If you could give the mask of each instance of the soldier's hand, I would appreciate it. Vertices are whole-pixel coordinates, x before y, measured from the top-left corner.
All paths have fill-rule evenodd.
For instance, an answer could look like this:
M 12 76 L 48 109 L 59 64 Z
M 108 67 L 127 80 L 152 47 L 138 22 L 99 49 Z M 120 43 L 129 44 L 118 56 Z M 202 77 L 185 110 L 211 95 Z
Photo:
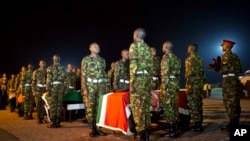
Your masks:
M 87 96 L 88 92 L 87 93 L 87 89 L 84 89 L 83 94 L 85 96 Z

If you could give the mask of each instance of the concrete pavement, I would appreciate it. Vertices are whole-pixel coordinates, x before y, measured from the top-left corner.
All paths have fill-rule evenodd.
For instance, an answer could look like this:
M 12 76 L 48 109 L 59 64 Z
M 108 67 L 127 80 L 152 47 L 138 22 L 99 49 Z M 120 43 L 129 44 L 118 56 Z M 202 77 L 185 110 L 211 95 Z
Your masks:
M 82 123 L 82 119 L 75 120 L 71 123 L 67 122 L 62 122 L 62 128 L 58 128 L 54 129 L 47 128 L 47 124 L 37 124 L 36 119 L 32 120 L 24 120 L 18 117 L 17 113 L 12 113 L 8 110 L 0 110 L 0 128 L 9 133 L 11 137 L 14 137 L 13 141 L 19 140 L 22 141 L 126 141 L 130 140 L 131 137 L 120 134 L 113 134 L 113 131 L 104 130 L 109 133 L 107 136 L 102 137 L 88 138 L 88 124 Z M 204 110 L 204 122 L 203 124 L 204 128 L 204 132 L 200 133 L 193 132 L 189 131 L 181 131 L 179 138 L 170 138 L 161 136 L 167 132 L 160 129 L 150 134 L 150 141 L 163 141 L 167 140 L 180 141 L 201 141 L 199 140 L 208 141 L 229 141 L 229 133 L 220 131 L 220 128 L 224 126 L 228 122 L 228 118 L 224 108 L 223 103 L 221 97 L 212 95 L 212 97 L 208 98 L 204 98 L 203 102 L 204 102 L 203 108 Z M 250 98 L 242 98 L 241 101 L 242 112 L 240 120 L 241 124 L 250 124 Z M 1 137 L 0 138 L 1 141 L 5 141 L 5 139 L 3 140 L 1 132 L 0 133 Z M 33 116 L 36 117 L 36 115 Z

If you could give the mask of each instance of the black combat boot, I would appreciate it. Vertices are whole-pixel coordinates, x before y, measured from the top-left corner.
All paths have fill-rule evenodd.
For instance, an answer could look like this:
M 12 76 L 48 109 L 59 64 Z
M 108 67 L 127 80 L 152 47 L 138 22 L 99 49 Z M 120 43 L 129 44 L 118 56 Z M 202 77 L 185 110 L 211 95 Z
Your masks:
M 145 130 L 144 133 L 145 138 L 144 141 L 149 141 L 149 131 L 147 130 Z
M 197 121 L 199 122 L 195 122 L 194 126 L 191 127 L 190 130 L 196 132 L 202 132 L 203 131 L 203 127 L 201 122 Z
M 46 127 L 51 128 L 57 128 L 56 125 L 56 120 L 54 118 L 52 121 L 51 119 L 52 122 Z
M 94 128 L 95 134 L 99 136 L 103 136 L 107 135 L 107 134 L 100 130 L 99 127 L 96 126 L 96 122 L 94 122 Z
M 168 137 L 176 137 L 178 133 L 177 124 L 170 124 L 169 130 Z
M 31 112 L 30 114 L 29 112 L 28 117 L 28 119 L 34 119 Z
M 40 114 L 37 114 L 37 123 L 39 124 L 43 124 L 42 118 L 41 118 Z
M 230 131 L 230 124 L 227 125 L 221 128 L 221 131 Z
M 26 112 L 25 111 L 23 119 L 25 120 L 29 120 L 28 113 Z
M 138 132 L 135 134 L 134 141 L 144 141 L 145 139 L 145 131 L 141 131 L 139 132 Z
M 95 132 L 94 125 L 93 121 L 92 123 L 91 121 L 89 124 L 90 127 L 89 132 L 89 137 L 93 137 L 97 136 Z
M 57 128 L 61 127 L 61 123 L 60 125 L 61 121 L 61 119 L 56 119 L 56 123 L 55 123 Z

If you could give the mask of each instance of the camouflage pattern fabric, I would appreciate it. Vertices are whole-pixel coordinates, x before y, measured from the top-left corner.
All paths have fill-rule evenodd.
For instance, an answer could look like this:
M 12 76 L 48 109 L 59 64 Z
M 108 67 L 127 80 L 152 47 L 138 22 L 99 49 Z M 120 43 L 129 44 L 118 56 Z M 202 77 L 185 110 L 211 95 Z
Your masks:
M 7 92 L 8 94 L 12 92 L 16 92 L 14 91 L 15 89 L 15 78 L 11 78 L 11 80 L 10 78 L 7 84 Z
M 33 74 L 32 78 L 33 82 L 32 81 L 33 89 L 33 95 L 35 96 L 35 100 L 37 112 L 37 117 L 40 118 L 44 118 L 45 113 L 44 106 L 45 104 L 41 97 L 44 92 L 45 94 L 46 90 L 46 77 L 47 73 L 46 70 L 38 69 L 34 71 Z
M 153 58 L 150 52 L 149 47 L 142 39 L 141 41 L 132 43 L 130 46 L 129 50 L 130 72 L 130 103 L 133 117 L 136 125 L 136 129 L 137 131 L 141 131 L 145 130 L 149 127 L 151 123 L 150 114 L 150 110 L 151 102 L 150 93 L 152 89 L 152 85 L 153 67 Z
M 122 60 L 120 60 L 115 63 L 114 77 L 113 86 L 114 90 L 120 89 L 129 88 L 129 61 L 125 61 L 125 62 Z
M 109 79 L 112 91 L 113 89 L 114 91 L 113 85 L 114 81 L 113 83 L 114 77 L 114 69 L 110 68 L 112 69 L 109 69 L 107 75 Z
M 33 113 L 34 103 L 34 99 L 32 91 L 32 75 L 33 71 L 26 71 L 23 76 L 22 79 L 21 84 L 22 88 L 22 92 L 21 93 L 25 96 L 24 99 L 23 103 L 24 105 L 24 113 L 28 113 L 26 114 L 31 115 Z
M 161 82 L 162 88 L 162 95 L 160 99 L 160 104 L 163 109 L 164 113 L 164 115 L 167 119 L 167 123 L 168 122 L 171 124 L 175 124 L 178 122 L 179 118 L 179 111 L 178 100 L 178 96 L 180 81 L 180 80 L 181 60 L 174 54 L 172 52 L 165 54 L 164 55 L 161 61 L 161 72 L 162 84 Z
M 240 86 L 240 82 L 237 75 L 241 73 L 242 70 L 240 60 L 238 56 L 230 51 L 229 51 L 222 55 L 222 64 L 219 72 L 224 75 L 233 74 L 235 74 L 235 76 L 230 76 L 224 77 L 222 82 L 223 84 L 222 88 L 223 90 L 223 100 L 226 111 L 230 119 L 239 118 L 240 116 L 241 111 L 240 102 L 240 95 L 239 90 Z
M 87 96 L 84 96 L 84 100 L 86 108 L 86 117 L 89 123 L 90 122 L 96 122 L 97 111 L 99 99 L 99 96 L 105 94 L 106 90 L 106 85 L 105 80 L 107 77 L 107 75 L 105 71 L 106 66 L 106 62 L 105 61 L 102 57 L 98 56 L 97 58 L 91 57 L 90 55 L 83 58 L 81 63 L 82 67 L 82 89 L 85 90 L 86 88 L 88 93 Z
M 76 73 L 72 72 L 67 72 L 67 76 L 66 80 L 67 86 L 67 91 L 72 91 L 76 89 L 76 85 L 77 77 Z
M 48 103 L 50 106 L 50 118 L 52 121 L 57 119 L 61 120 L 62 112 L 62 106 L 63 100 L 62 100 L 65 93 L 66 87 L 66 72 L 62 65 L 58 63 L 47 68 L 47 75 L 46 82 L 48 89 Z
M 203 82 L 205 78 L 204 71 L 204 66 L 202 58 L 195 53 L 191 53 L 187 59 L 185 61 L 185 76 L 186 80 L 187 100 L 187 105 L 189 106 L 189 110 L 191 117 L 192 120 L 198 122 L 202 122 L 203 118 L 203 106 L 202 108 L 203 103 L 202 98 L 202 94 Z
M 160 58 L 157 56 L 156 55 L 153 59 L 153 76 L 152 80 L 153 78 L 152 86 L 153 90 L 159 90 L 160 86 L 160 76 L 159 78 L 160 74 Z

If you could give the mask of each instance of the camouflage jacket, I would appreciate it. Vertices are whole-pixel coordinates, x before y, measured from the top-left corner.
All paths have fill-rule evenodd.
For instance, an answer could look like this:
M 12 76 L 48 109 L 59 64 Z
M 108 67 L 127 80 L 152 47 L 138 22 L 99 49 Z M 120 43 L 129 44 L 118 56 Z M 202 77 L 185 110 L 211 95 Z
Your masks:
M 51 82 L 57 81 L 62 82 L 60 83 L 65 84 L 66 78 L 66 72 L 64 68 L 61 64 L 57 63 L 58 64 L 55 64 L 47 68 L 47 73 L 46 82 L 47 86 L 49 86 L 53 83 Z
M 196 53 L 191 53 L 185 61 L 185 78 L 189 81 L 195 80 L 197 79 L 202 80 L 200 79 L 204 80 L 205 78 L 204 70 L 204 66 L 203 59 Z
M 42 85 L 46 84 L 46 77 L 47 73 L 45 69 L 44 70 L 38 69 L 34 71 L 33 74 L 32 79 L 32 83 L 33 85 L 42 84 Z
M 219 72 L 222 74 L 226 74 L 231 73 L 237 74 L 236 75 L 241 73 L 242 71 L 240 60 L 238 56 L 235 54 L 231 52 L 233 51 L 227 51 L 229 52 L 225 52 L 222 56 L 222 62 L 221 67 Z
M 153 75 L 155 76 L 159 76 L 160 74 L 160 58 L 157 56 L 156 55 L 153 59 Z
M 7 77 L 3 77 L 3 79 L 2 77 L 0 82 L 1 88 L 1 90 L 7 90 L 7 84 L 8 82 Z
M 105 73 L 106 63 L 105 59 L 99 56 L 96 58 L 95 58 L 90 55 L 88 55 L 82 59 L 81 65 L 82 69 L 82 89 L 83 91 L 86 87 L 87 78 L 96 79 L 105 79 L 107 76 L 106 71 Z
M 160 73 L 161 71 L 162 82 L 165 82 L 165 78 L 166 79 L 170 78 L 170 76 L 175 76 L 176 78 L 180 78 L 181 65 L 181 61 L 176 55 L 171 52 L 167 54 L 164 54 L 162 59 L 161 62 L 161 69 Z
M 8 82 L 7 85 L 8 92 L 9 94 L 10 90 L 15 90 L 15 78 L 11 78 Z
M 28 86 L 29 84 L 29 88 L 31 86 L 32 82 L 32 75 L 33 71 L 26 71 L 23 75 L 21 81 L 21 83 L 22 89 L 23 91 L 27 84 Z
M 108 70 L 107 76 L 112 82 L 114 79 L 114 72 L 115 70 L 111 68 L 111 69 Z
M 133 83 L 134 81 L 135 75 L 136 75 L 138 71 L 147 71 L 152 78 L 153 74 L 153 57 L 150 52 L 149 47 L 143 40 L 136 43 L 137 42 L 135 42 L 130 45 L 129 52 L 129 60 L 130 64 L 129 67 L 130 79 L 130 83 Z
M 71 86 L 75 88 L 77 87 L 75 87 L 76 83 L 76 82 L 78 78 L 76 74 L 77 73 L 71 72 L 67 72 L 67 79 L 66 77 L 67 86 Z
M 117 89 L 117 84 L 118 84 L 120 79 L 129 80 L 129 61 L 124 62 L 123 60 L 120 60 L 116 62 L 115 65 L 114 74 L 114 78 L 113 83 L 114 89 Z

